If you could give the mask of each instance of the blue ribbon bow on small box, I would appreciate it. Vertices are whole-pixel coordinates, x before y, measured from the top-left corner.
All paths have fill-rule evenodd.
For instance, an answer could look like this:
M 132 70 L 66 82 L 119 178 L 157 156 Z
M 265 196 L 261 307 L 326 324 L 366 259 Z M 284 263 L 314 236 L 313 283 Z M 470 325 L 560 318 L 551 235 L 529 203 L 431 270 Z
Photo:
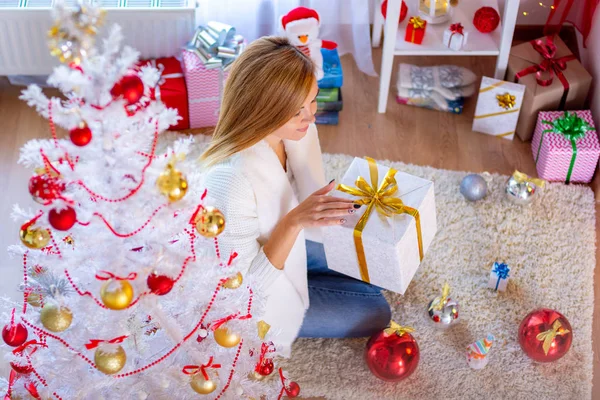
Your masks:
M 497 291 L 499 290 L 504 291 L 509 277 L 510 268 L 507 264 L 503 263 L 494 262 L 490 276 L 490 280 L 488 284 L 488 287 L 492 288 Z M 503 281 L 502 285 L 499 284 Z

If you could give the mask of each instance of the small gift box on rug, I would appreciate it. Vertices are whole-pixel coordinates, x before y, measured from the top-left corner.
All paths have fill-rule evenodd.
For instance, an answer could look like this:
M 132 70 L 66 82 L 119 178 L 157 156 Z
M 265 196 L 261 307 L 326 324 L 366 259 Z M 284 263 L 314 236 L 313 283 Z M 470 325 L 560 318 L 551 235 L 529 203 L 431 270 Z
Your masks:
M 532 143 L 532 151 L 539 177 L 549 181 L 576 182 L 587 183 L 591 181 L 600 156 L 600 146 L 597 133 L 594 126 L 591 111 L 587 110 L 580 111 L 558 111 L 540 112 L 538 118 Z
M 323 67 L 324 75 L 322 79 L 318 81 L 319 88 L 340 88 L 343 84 L 343 73 L 340 58 L 337 49 L 338 48 L 332 49 L 321 48 L 321 52 L 323 59 Z
M 345 224 L 323 228 L 324 247 L 329 268 L 346 275 L 403 294 L 407 288 L 431 243 L 436 233 L 436 213 L 433 182 L 379 165 L 372 159 L 355 158 L 338 186 L 334 196 L 351 199 L 363 206 L 356 213 L 347 215 Z
M 210 22 L 205 26 L 200 26 L 197 30 L 192 41 L 187 45 L 183 54 L 184 71 L 188 92 L 191 128 L 211 127 L 217 125 L 225 81 L 231 64 L 243 50 L 245 46 L 245 42 L 243 36 L 235 34 L 235 28 L 228 25 L 216 22 Z
M 427 23 L 428 22 L 416 16 L 414 17 L 410 17 L 409 21 L 406 28 L 405 41 L 416 44 L 421 44 L 423 40 L 425 34 Z
M 511 48 L 507 73 L 508 79 L 524 84 L 527 88 L 520 118 L 516 129 L 517 135 L 526 142 L 532 138 L 537 119 L 537 112 L 544 110 L 575 110 L 583 108 L 592 82 L 592 77 L 585 69 L 560 38 L 556 37 L 546 37 L 521 44 Z
M 503 263 L 494 262 L 491 270 L 489 279 L 488 284 L 488 288 L 494 289 L 496 291 L 505 291 L 507 286 L 508 281 L 510 276 L 510 268 L 507 264 Z
M 161 76 L 156 86 L 151 91 L 151 97 L 163 103 L 169 108 L 177 109 L 178 113 L 181 118 L 176 125 L 171 126 L 170 129 L 177 130 L 189 129 L 190 125 L 189 115 L 188 94 L 186 84 L 182 68 L 181 62 L 174 57 L 170 57 L 141 61 L 138 65 L 140 68 L 146 65 L 150 65 L 161 72 Z
M 468 34 L 460 23 L 450 24 L 450 27 L 444 31 L 443 35 L 443 42 L 445 46 L 451 49 L 456 51 L 460 50 L 464 48 L 467 42 Z
M 513 139 L 525 91 L 525 86 L 520 84 L 503 81 L 483 76 L 479 92 L 472 129 L 473 131 L 480 132 L 510 140 Z

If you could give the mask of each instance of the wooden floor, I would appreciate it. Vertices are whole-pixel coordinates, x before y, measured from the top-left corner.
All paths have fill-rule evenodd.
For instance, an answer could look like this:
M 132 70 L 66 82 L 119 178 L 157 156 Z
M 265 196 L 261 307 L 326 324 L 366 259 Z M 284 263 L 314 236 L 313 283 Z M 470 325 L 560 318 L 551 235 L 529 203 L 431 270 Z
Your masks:
M 394 160 L 446 169 L 480 172 L 485 171 L 511 174 L 515 168 L 529 174 L 536 174 L 529 144 L 522 143 L 517 139 L 513 142 L 472 132 L 471 127 L 475 104 L 475 97 L 467 101 L 462 115 L 455 115 L 396 104 L 391 89 L 387 114 L 378 114 L 376 110 L 379 82 L 377 77 L 369 77 L 359 71 L 350 57 L 344 56 L 342 60 L 344 72 L 344 109 L 340 115 L 339 126 L 320 126 L 319 130 L 323 151 Z M 18 227 L 8 217 L 12 203 L 28 201 L 27 182 L 30 172 L 16 165 L 19 149 L 27 139 L 49 136 L 47 123 L 18 99 L 18 89 L 10 87 L 0 78 L 0 186 L 6 193 L 0 199 L 0 247 L 4 248 L 15 241 Z M 431 65 L 441 63 L 461 65 L 471 69 L 478 75 L 493 76 L 495 59 L 491 57 L 448 57 L 444 58 L 428 57 L 405 57 L 402 62 Z M 595 340 L 594 345 L 595 352 L 594 379 L 594 399 L 600 400 L 600 340 Z M 595 274 L 595 299 L 594 337 L 600 338 L 600 274 Z M 17 286 L 18 281 L 1 282 L 0 290 L 6 291 Z M 16 275 L 3 269 L 13 264 L 0 262 L 0 273 L 3 277 Z M 375 50 L 373 55 L 376 65 L 381 58 L 380 50 Z M 392 75 L 392 89 L 396 78 Z M 400 63 L 400 58 L 396 56 L 395 61 Z M 598 233 L 600 225 L 597 220 Z

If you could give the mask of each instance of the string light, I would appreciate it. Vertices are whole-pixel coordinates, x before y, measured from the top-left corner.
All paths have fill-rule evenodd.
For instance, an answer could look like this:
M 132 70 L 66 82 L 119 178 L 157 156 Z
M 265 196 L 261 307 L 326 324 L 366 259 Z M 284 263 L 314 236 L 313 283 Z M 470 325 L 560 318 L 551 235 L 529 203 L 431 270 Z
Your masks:
M 523 12 L 523 15 L 526 16 L 529 14 L 527 12 Z

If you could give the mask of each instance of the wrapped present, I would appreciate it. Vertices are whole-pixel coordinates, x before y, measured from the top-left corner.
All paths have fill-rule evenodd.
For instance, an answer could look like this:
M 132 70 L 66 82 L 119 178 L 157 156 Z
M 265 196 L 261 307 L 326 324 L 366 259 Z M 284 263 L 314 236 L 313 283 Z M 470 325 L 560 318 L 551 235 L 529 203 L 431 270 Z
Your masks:
M 472 130 L 511 140 L 513 139 L 520 111 L 524 96 L 525 86 L 520 84 L 503 81 L 483 76 L 480 88 L 475 113 Z
M 151 97 L 163 103 L 169 108 L 177 109 L 178 113 L 181 118 L 176 125 L 171 126 L 171 129 L 178 130 L 188 129 L 190 127 L 188 95 L 186 84 L 182 68 L 181 62 L 174 57 L 170 57 L 141 61 L 138 65 L 139 68 L 148 65 L 158 69 L 161 74 L 160 79 L 155 87 L 151 91 Z
M 583 109 L 592 80 L 591 76 L 571 52 L 559 37 L 546 37 L 518 45 L 511 48 L 508 66 L 508 79 L 524 84 L 527 88 L 520 118 L 516 129 L 517 135 L 526 142 L 532 138 L 538 112 L 549 110 L 572 110 Z
M 405 41 L 416 44 L 421 44 L 423 40 L 426 31 L 427 21 L 425 21 L 419 17 L 410 17 L 409 21 L 406 28 Z
M 494 262 L 491 270 L 490 275 L 488 282 L 488 288 L 494 289 L 496 291 L 505 291 L 507 286 L 508 280 L 510 276 L 510 268 L 507 264 L 503 263 Z
M 183 54 L 184 71 L 188 92 L 190 119 L 190 127 L 195 128 L 215 126 L 217 124 L 224 86 L 231 64 L 243 50 L 245 46 L 245 42 L 243 36 L 235 34 L 235 28 L 228 25 L 216 22 L 210 22 L 205 26 L 199 26 L 192 40 L 185 48 Z
M 324 247 L 329 268 L 346 275 L 403 294 L 406 290 L 430 245 L 436 233 L 436 213 L 433 182 L 379 165 L 372 159 L 355 158 L 338 186 L 334 196 L 351 199 L 362 206 L 356 213 L 347 215 L 345 224 L 323 228 Z
M 321 52 L 323 59 L 323 65 L 324 75 L 322 79 L 318 81 L 319 88 L 340 88 L 343 84 L 343 75 L 341 63 L 337 48 L 333 49 L 321 48 Z
M 468 33 L 460 23 L 455 23 L 450 25 L 448 29 L 444 30 L 443 37 L 443 42 L 445 46 L 453 50 L 457 51 L 463 49 L 467 43 Z
M 339 112 L 337 111 L 320 111 L 316 113 L 315 114 L 315 122 L 316 124 L 325 125 L 338 125 L 339 121 Z
M 538 118 L 532 143 L 532 150 L 538 176 L 548 181 L 577 182 L 586 183 L 591 181 L 600 156 L 600 146 L 598 136 L 593 123 L 591 111 L 587 110 L 580 111 L 560 111 L 540 112 Z
M 341 111 L 343 107 L 343 102 L 341 88 L 335 88 L 337 96 L 335 100 L 327 101 L 320 101 L 317 95 L 317 111 Z M 322 90 L 327 90 L 326 88 Z

